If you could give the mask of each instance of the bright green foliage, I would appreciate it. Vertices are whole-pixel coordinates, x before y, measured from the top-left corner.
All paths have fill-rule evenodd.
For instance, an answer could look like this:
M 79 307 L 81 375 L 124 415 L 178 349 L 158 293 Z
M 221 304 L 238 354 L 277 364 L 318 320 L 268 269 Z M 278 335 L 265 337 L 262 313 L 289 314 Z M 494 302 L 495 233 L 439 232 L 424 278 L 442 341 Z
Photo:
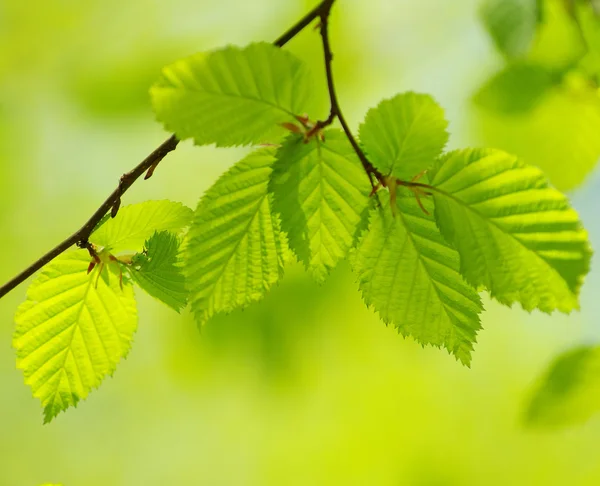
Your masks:
M 187 304 L 187 291 L 185 285 L 185 279 L 179 255 L 180 243 L 176 235 L 167 231 L 155 233 L 145 244 L 144 252 L 134 255 L 130 273 L 135 282 L 150 295 L 160 300 L 179 313 Z
M 557 82 L 554 76 L 543 67 L 529 63 L 515 63 L 509 65 L 490 79 L 478 92 L 474 98 L 477 104 L 489 110 L 509 114 L 517 114 L 529 111 L 537 105 Z
M 600 347 L 583 346 L 569 351 L 556 358 L 537 385 L 528 407 L 525 419 L 529 425 L 537 427 L 562 427 L 585 422 L 600 410 Z
M 273 284 L 281 278 L 284 264 L 289 255 L 286 236 L 281 232 L 279 216 L 272 212 L 272 199 L 267 190 L 274 154 L 273 149 L 261 149 L 247 156 L 221 177 L 207 192 L 198 205 L 186 242 L 185 269 L 190 291 L 189 299 L 197 320 L 201 325 L 217 312 L 229 312 L 261 299 Z
M 360 162 L 343 133 L 338 130 L 327 130 L 324 134 L 325 142 L 316 139 L 304 144 L 302 137 L 294 135 L 288 137 L 277 153 L 277 160 L 274 165 L 270 189 L 273 193 L 275 210 L 281 214 L 283 230 L 289 235 L 289 245 L 316 280 L 322 282 L 339 260 L 344 258 L 353 243 L 363 215 L 369 204 L 370 185 Z
M 34 396 L 40 399 L 44 408 L 45 422 L 48 422 L 60 412 L 86 398 L 92 389 L 99 386 L 103 379 L 114 372 L 117 364 L 128 353 L 137 324 L 137 314 L 132 285 L 125 282 L 121 289 L 118 264 L 111 263 L 103 267 L 98 265 L 91 274 L 87 273 L 90 257 L 84 249 L 63 254 L 45 267 L 28 289 L 27 299 L 19 308 L 15 317 L 16 323 L 13 345 L 17 352 L 17 367 L 24 371 L 25 381 L 32 389 Z M 105 278 L 97 278 L 101 269 Z
M 524 164 L 515 157 L 500 151 L 490 149 L 454 151 L 441 158 L 432 174 L 437 222 L 443 234 L 458 250 L 461 256 L 461 272 L 474 287 L 485 286 L 496 299 L 508 305 L 519 301 L 526 310 L 537 308 L 548 313 L 556 309 L 565 312 L 578 308 L 578 294 L 584 275 L 589 271 L 590 253 L 586 232 L 582 228 L 576 212 L 570 208 L 567 198 L 555 189 L 549 187 L 543 174 L 539 169 Z
M 412 194 L 402 194 L 397 197 L 397 209 L 395 217 L 388 203 L 382 202 L 380 207 L 372 210 L 368 232 L 364 233 L 351 259 L 353 270 L 358 276 L 360 288 L 366 304 L 373 307 L 386 323 L 393 323 L 404 336 L 410 335 L 420 343 L 446 347 L 452 353 L 465 365 L 469 364 L 477 332 L 480 328 L 479 313 L 483 309 L 478 294 L 465 282 L 459 271 L 459 255 L 443 238 L 432 217 L 425 214 Z M 423 199 L 422 203 L 428 212 L 433 212 L 432 199 Z
M 286 132 L 279 124 L 286 122 L 296 122 L 295 115 L 302 115 L 309 101 L 311 86 L 308 70 L 301 61 L 288 52 L 266 43 L 255 43 L 243 48 L 231 46 L 207 53 L 200 53 L 177 62 L 164 68 L 161 79 L 151 90 L 153 105 L 159 121 L 163 122 L 166 128 L 182 139 L 193 138 L 197 145 L 214 143 L 218 146 L 231 146 L 274 141 Z
M 114 254 L 126 251 L 141 251 L 145 241 L 151 237 L 156 231 L 169 231 L 178 233 L 191 222 L 192 210 L 180 203 L 164 200 L 148 201 L 142 203 L 129 205 L 122 207 L 115 218 L 107 219 L 90 237 L 90 241 L 97 246 L 105 248 Z
M 371 161 L 377 169 L 385 175 L 391 175 L 403 179 L 410 179 L 431 166 L 436 157 L 440 155 L 448 140 L 447 125 L 442 108 L 428 95 L 408 92 L 380 102 L 378 106 L 368 111 L 364 122 L 360 128 L 360 138 Z
M 526 54 L 533 40 L 539 15 L 538 6 L 539 0 L 485 0 L 480 10 L 483 23 L 499 51 L 508 58 L 522 57 Z

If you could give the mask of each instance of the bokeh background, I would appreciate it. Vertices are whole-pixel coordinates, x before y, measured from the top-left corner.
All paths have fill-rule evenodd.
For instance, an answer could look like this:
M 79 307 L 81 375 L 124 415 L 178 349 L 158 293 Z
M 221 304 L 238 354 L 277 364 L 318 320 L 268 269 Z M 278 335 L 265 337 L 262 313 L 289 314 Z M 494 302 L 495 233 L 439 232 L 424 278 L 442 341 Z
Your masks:
M 422 347 L 387 327 L 362 303 L 353 275 L 343 263 L 322 287 L 312 282 L 297 264 L 289 268 L 283 281 L 263 302 L 243 311 L 215 318 L 199 332 L 189 314 L 179 315 L 139 293 L 139 328 L 131 354 L 90 398 L 44 427 L 40 407 L 24 384 L 11 347 L 14 311 L 25 295 L 25 284 L 0 301 L 0 486 L 26 486 L 55 481 L 66 486 L 205 485 L 594 485 L 600 483 L 600 415 L 581 425 L 553 430 L 526 427 L 522 419 L 536 381 L 556 355 L 576 345 L 600 342 L 600 274 L 595 259 L 581 296 L 582 311 L 565 317 L 505 308 L 488 299 L 471 369 L 463 367 L 444 351 Z M 257 40 L 273 40 L 317 2 L 312 1 L 170 0 L 0 0 L 0 280 L 5 281 L 81 225 L 112 189 L 120 176 L 168 136 L 153 119 L 146 91 L 163 65 L 196 51 Z M 600 241 L 600 169 L 594 169 L 600 137 L 600 108 L 582 94 L 563 93 L 518 120 L 484 113 L 472 103 L 473 95 L 504 63 L 480 22 L 478 0 L 338 0 L 331 23 L 339 99 L 354 128 L 368 108 L 404 89 L 431 93 L 445 107 L 451 130 L 450 148 L 485 145 L 507 148 L 544 167 L 557 186 L 569 181 L 571 197 L 597 248 Z M 126 196 L 123 204 L 167 197 L 194 207 L 202 192 L 247 150 L 199 148 L 185 142 L 161 164 L 152 180 L 137 184 Z M 318 34 L 309 28 L 288 47 L 312 65 L 316 81 L 315 97 L 326 101 Z

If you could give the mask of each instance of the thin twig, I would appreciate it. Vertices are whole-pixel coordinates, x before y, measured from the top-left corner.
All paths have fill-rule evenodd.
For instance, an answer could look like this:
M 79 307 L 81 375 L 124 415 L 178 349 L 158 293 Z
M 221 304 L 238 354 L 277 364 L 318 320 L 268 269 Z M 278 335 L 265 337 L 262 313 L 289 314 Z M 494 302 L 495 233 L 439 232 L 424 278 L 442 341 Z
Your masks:
M 347 138 L 352 146 L 362 165 L 368 177 L 374 192 L 376 191 L 376 183 L 373 179 L 373 176 L 380 185 L 385 186 L 385 178 L 373 165 L 368 159 L 353 135 L 344 117 L 339 104 L 335 87 L 332 65 L 333 55 L 329 38 L 329 18 L 330 12 L 335 0 L 324 0 L 320 14 L 320 33 L 322 41 L 326 75 L 330 102 L 330 112 L 327 119 L 316 123 L 316 131 L 329 126 L 337 117 Z
M 176 149 L 179 141 L 174 134 L 164 142 L 145 159 L 133 169 L 122 176 L 117 187 L 108 197 L 81 228 L 37 260 L 16 276 L 0 287 L 0 298 L 8 293 L 55 258 L 74 245 L 84 248 L 90 248 L 88 239 L 96 226 L 110 210 L 112 217 L 115 217 L 120 206 L 121 197 L 139 178 L 142 174 L 146 173 L 145 180 L 152 175 L 157 166 L 168 153 Z M 278 47 L 282 47 L 297 35 L 316 18 L 322 17 L 325 10 L 329 11 L 334 0 L 323 0 L 320 4 L 308 13 L 277 39 L 272 43 Z

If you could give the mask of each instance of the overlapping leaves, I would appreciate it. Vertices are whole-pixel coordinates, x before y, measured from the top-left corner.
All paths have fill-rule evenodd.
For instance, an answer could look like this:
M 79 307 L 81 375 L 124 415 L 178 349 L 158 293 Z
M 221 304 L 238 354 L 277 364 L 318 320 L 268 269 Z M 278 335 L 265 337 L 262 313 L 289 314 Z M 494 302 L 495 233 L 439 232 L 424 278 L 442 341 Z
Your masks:
M 200 325 L 217 313 L 234 311 L 261 299 L 280 278 L 292 251 L 319 283 L 348 254 L 365 301 L 386 321 L 421 343 L 443 347 L 468 366 L 480 323 L 481 304 L 477 291 L 485 288 L 502 304 L 520 303 L 526 309 L 570 311 L 578 307 L 578 293 L 591 258 L 587 236 L 566 197 L 548 185 L 541 171 L 499 150 L 464 150 L 441 155 L 449 136 L 443 110 L 431 97 L 410 92 L 387 99 L 368 112 L 360 130 L 360 141 L 378 174 L 373 189 L 354 147 L 340 130 L 320 130 L 303 115 L 310 94 L 306 67 L 291 55 L 266 44 L 252 44 L 245 48 L 230 47 L 182 60 L 166 68 L 151 93 L 158 118 L 180 138 L 193 138 L 197 144 L 238 145 L 277 141 L 288 130 L 295 131 L 275 147 L 257 149 L 227 171 L 202 197 L 195 212 L 178 203 L 155 201 L 123 207 L 115 219 L 105 218 L 90 236 L 91 250 L 70 252 L 50 263 L 30 287 L 27 300 L 18 310 L 14 345 L 27 382 L 44 406 L 47 420 L 86 397 L 128 352 L 137 323 L 133 283 L 179 312 L 189 303 Z M 180 243 L 185 238 L 185 250 L 181 256 Z M 509 42 L 506 49 L 519 50 Z
M 178 310 L 185 304 L 185 292 L 174 266 L 178 249 L 177 236 L 167 230 L 152 236 L 150 226 L 165 228 L 178 233 L 189 221 L 191 210 L 180 204 L 167 201 L 149 201 L 144 203 L 122 207 L 116 218 L 108 220 L 90 237 L 94 248 L 95 259 L 85 249 L 67 252 L 47 265 L 28 289 L 27 299 L 19 308 L 15 317 L 16 325 L 13 344 L 17 352 L 17 366 L 24 371 L 25 380 L 44 407 L 45 422 L 49 421 L 60 412 L 86 398 L 91 390 L 98 387 L 106 376 L 114 372 L 119 361 L 127 355 L 137 326 L 137 311 L 130 274 L 142 288 Z M 145 252 L 138 254 L 145 238 L 149 238 Z M 126 250 L 131 250 L 130 254 L 121 254 Z
M 278 151 L 270 186 L 274 196 L 274 208 L 282 215 L 282 226 L 289 236 L 290 246 L 316 280 L 322 282 L 338 261 L 344 258 L 354 242 L 355 236 L 368 205 L 370 187 L 359 160 L 343 133 L 338 130 L 329 130 L 324 133 L 324 141 L 314 140 L 305 144 L 300 136 L 290 136 Z

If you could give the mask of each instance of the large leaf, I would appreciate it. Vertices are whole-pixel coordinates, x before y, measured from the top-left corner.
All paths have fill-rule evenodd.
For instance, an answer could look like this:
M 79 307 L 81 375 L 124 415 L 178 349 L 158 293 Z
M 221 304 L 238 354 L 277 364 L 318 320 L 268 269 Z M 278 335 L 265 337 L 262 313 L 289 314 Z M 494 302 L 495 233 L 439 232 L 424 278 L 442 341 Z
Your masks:
M 557 190 L 548 186 L 544 175 L 539 169 L 524 164 L 515 157 L 498 150 L 485 149 L 454 151 L 441 158 L 432 174 L 437 221 L 444 235 L 458 250 L 461 256 L 461 272 L 474 287 L 485 286 L 492 296 L 507 305 L 519 301 L 526 310 L 538 308 L 546 312 L 557 310 L 568 312 L 578 307 L 578 294 L 584 275 L 588 272 L 591 253 L 587 239 L 576 212 L 570 208 L 567 198 Z
M 540 379 L 537 385 L 526 412 L 526 420 L 529 425 L 541 427 L 562 427 L 585 422 L 593 415 L 600 411 L 600 347 L 583 346 L 568 351 L 557 357 Z
M 369 202 L 370 185 L 368 177 L 344 134 L 338 130 L 328 130 L 324 133 L 325 141 L 315 140 L 305 144 L 300 136 L 290 136 L 277 153 L 277 160 L 274 165 L 270 189 L 274 195 L 274 207 L 281 215 L 283 229 L 288 233 L 290 246 L 316 280 L 323 281 L 339 260 L 344 258 L 355 240 L 355 236 Z
M 187 240 L 185 262 L 185 268 L 190 294 L 189 299 L 197 320 L 201 324 L 208 320 L 214 313 L 231 311 L 261 299 L 265 294 L 282 276 L 284 264 L 289 255 L 286 236 L 280 230 L 279 216 L 273 213 L 271 197 L 267 191 L 271 168 L 274 158 L 272 149 L 262 149 L 247 156 L 221 177 L 207 192 L 197 207 Z
M 18 308 L 15 319 L 16 323 L 13 345 L 17 352 L 17 367 L 24 371 L 25 381 L 32 389 L 34 396 L 40 399 L 44 408 L 45 422 L 49 421 L 60 412 L 86 398 L 92 389 L 99 386 L 104 378 L 114 372 L 118 362 L 127 355 L 137 324 L 137 314 L 132 285 L 125 283 L 121 289 L 118 266 L 115 262 L 102 269 L 103 276 L 99 279 L 100 265 L 89 276 L 87 272 L 90 257 L 86 251 L 78 250 L 64 254 L 48 264 L 28 289 L 26 301 Z
M 360 139 L 366 150 L 371 161 L 380 172 L 403 179 L 410 179 L 431 166 L 442 151 L 448 140 L 447 125 L 442 108 L 428 95 L 408 92 L 380 102 L 378 106 L 368 111 L 364 122 L 360 127 Z
M 167 231 L 162 231 L 154 234 L 150 239 L 146 241 L 144 251 L 134 256 L 130 273 L 135 282 L 150 295 L 160 300 L 178 312 L 187 305 L 187 293 L 183 271 L 179 256 L 180 242 L 176 235 Z
M 521 57 L 526 55 L 532 43 L 535 34 L 537 22 L 540 15 L 538 8 L 539 0 L 485 0 L 481 6 L 480 13 L 484 24 L 499 51 L 509 58 Z
M 401 194 L 397 199 L 396 217 L 392 212 L 390 205 L 382 202 L 381 207 L 372 210 L 368 232 L 365 232 L 351 258 L 353 270 L 358 275 L 359 283 L 366 304 L 373 307 L 386 323 L 393 323 L 404 336 L 409 335 L 421 343 L 445 347 L 465 365 L 469 364 L 477 332 L 480 328 L 479 314 L 483 308 L 478 295 L 465 281 L 459 272 L 459 255 L 443 238 L 432 217 L 425 214 L 412 195 Z M 429 213 L 433 212 L 433 203 L 430 198 L 421 202 Z
M 163 122 L 168 131 L 175 132 L 180 139 L 193 138 L 198 145 L 215 143 L 219 146 L 230 146 L 273 141 L 286 132 L 279 124 L 286 122 L 296 122 L 295 115 L 303 114 L 310 100 L 311 85 L 307 68 L 301 61 L 288 52 L 266 43 L 255 43 L 242 48 L 232 46 L 206 53 L 200 53 L 174 63 L 163 70 L 161 79 L 151 89 L 152 102 L 159 121 Z
M 183 228 L 189 225 L 192 217 L 192 210 L 180 203 L 164 200 L 158 200 L 129 205 L 121 208 L 115 218 L 108 219 L 95 230 L 90 237 L 90 241 L 99 247 L 103 247 L 115 254 L 124 251 L 141 251 L 145 241 L 151 237 L 155 231 L 170 231 L 179 234 Z

